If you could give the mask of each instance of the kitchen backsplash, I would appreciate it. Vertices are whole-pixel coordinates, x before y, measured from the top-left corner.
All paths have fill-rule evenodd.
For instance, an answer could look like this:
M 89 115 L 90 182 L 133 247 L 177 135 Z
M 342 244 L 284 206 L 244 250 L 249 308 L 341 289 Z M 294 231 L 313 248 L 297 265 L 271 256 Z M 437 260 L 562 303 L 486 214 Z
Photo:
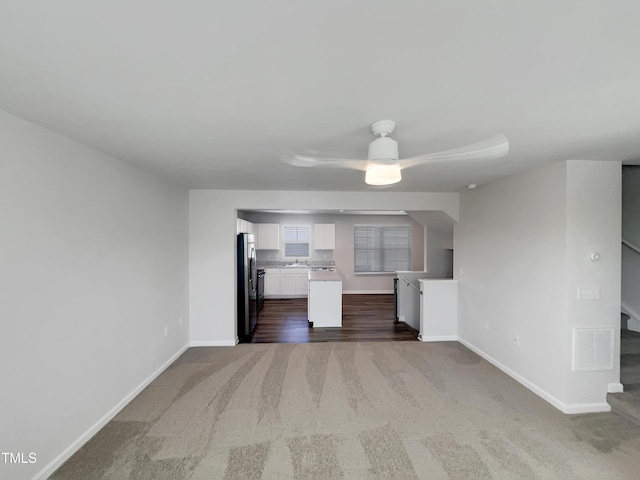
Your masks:
M 257 263 L 265 265 L 269 264 L 274 265 L 286 264 L 295 262 L 297 258 L 287 257 L 283 257 L 283 250 L 273 251 L 259 251 L 256 252 L 257 256 Z M 302 257 L 297 259 L 299 263 L 307 263 L 310 265 L 334 265 L 333 251 L 320 251 L 312 250 L 310 253 L 310 257 Z
M 257 268 L 273 268 L 282 267 L 288 264 L 294 263 L 295 259 L 291 260 L 283 261 L 262 261 L 259 259 L 257 259 Z M 319 261 L 306 261 L 302 260 L 298 263 L 306 264 L 312 267 L 320 267 L 331 266 L 335 267 L 335 263 L 333 260 L 327 261 L 317 260 Z

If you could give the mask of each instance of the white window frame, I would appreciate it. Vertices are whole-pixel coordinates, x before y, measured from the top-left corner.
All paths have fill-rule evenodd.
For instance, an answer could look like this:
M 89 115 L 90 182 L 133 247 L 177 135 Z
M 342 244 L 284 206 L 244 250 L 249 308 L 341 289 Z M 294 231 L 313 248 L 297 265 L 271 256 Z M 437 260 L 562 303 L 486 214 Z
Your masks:
M 411 225 L 354 225 L 354 274 L 381 274 L 394 273 L 397 271 L 411 271 L 411 257 L 412 235 Z M 393 229 L 397 233 L 406 232 L 406 243 L 404 247 L 395 249 L 392 240 Z M 371 233 L 370 238 L 370 245 L 366 246 L 362 245 L 358 246 L 358 241 L 362 242 L 363 236 L 358 234 L 359 229 L 365 230 L 366 228 Z M 385 233 L 389 234 L 388 242 L 385 249 Z M 368 263 L 362 261 L 363 256 L 367 258 Z
M 283 225 L 283 256 L 286 258 L 310 258 L 311 246 L 311 225 Z M 292 248 L 304 248 L 306 244 L 306 255 L 299 251 L 291 252 L 287 252 L 287 246 L 292 244 Z M 295 229 L 295 239 L 290 239 L 290 229 Z M 305 232 L 306 234 L 306 240 L 305 237 Z

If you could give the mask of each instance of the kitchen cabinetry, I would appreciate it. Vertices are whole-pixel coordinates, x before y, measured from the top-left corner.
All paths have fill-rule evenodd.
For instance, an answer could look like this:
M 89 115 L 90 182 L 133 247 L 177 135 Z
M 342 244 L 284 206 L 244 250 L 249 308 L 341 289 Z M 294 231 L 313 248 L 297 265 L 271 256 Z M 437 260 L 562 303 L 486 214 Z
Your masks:
M 300 267 L 296 268 L 265 268 L 265 297 L 278 297 L 282 298 L 293 297 L 303 297 L 308 295 L 308 273 L 311 268 Z
M 255 233 L 254 230 L 254 224 L 248 221 L 241 219 L 237 219 L 237 234 L 242 233 Z
M 314 224 L 314 250 L 335 250 L 335 224 Z
M 255 224 L 254 227 L 257 238 L 256 247 L 257 250 L 280 250 L 280 245 L 279 232 L 280 228 L 279 224 Z
M 458 341 L 457 323 L 458 319 L 458 281 L 451 279 L 419 279 L 421 297 L 420 310 L 420 334 L 419 339 L 424 342 L 439 341 Z
M 280 274 L 280 296 L 306 296 L 308 292 L 308 276 L 309 268 L 291 268 L 289 269 L 281 269 Z
M 308 312 L 308 318 L 314 327 L 342 327 L 342 281 L 340 277 L 336 272 L 326 271 L 314 271 L 309 273 Z
M 296 295 L 300 295 L 307 296 L 308 294 L 308 269 L 301 275 L 296 276 L 295 287 Z
M 290 296 L 295 295 L 295 291 L 296 279 L 293 273 L 289 274 L 286 272 L 282 272 L 280 279 L 280 294 L 283 295 Z
M 265 268 L 265 288 L 264 293 L 265 297 L 271 297 L 280 295 L 280 269 L 276 268 Z

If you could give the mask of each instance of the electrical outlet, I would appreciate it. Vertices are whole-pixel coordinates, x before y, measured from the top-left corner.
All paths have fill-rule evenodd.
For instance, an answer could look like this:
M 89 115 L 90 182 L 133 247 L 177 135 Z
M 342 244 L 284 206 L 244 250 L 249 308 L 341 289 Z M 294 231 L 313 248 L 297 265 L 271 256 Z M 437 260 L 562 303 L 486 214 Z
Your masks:
M 490 330 L 489 321 L 486 321 L 484 327 L 485 331 L 489 331 Z
M 164 333 L 165 337 L 168 336 L 169 328 L 168 324 L 167 326 L 166 324 L 164 328 Z
M 515 334 L 514 333 L 512 340 L 513 338 L 513 343 L 518 346 L 519 346 L 520 339 L 519 341 L 519 335 Z

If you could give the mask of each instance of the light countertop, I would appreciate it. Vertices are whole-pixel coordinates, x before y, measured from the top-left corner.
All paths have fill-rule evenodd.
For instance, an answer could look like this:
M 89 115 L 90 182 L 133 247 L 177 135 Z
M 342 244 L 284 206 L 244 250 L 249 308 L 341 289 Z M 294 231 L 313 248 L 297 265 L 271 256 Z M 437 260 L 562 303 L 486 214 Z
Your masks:
M 341 277 L 334 271 L 309 271 L 308 275 L 309 281 L 342 281 Z
M 453 283 L 458 282 L 458 279 L 446 278 L 429 278 L 427 279 L 418 279 L 419 282 L 424 283 L 432 283 L 441 282 L 445 283 L 447 282 L 451 282 Z

